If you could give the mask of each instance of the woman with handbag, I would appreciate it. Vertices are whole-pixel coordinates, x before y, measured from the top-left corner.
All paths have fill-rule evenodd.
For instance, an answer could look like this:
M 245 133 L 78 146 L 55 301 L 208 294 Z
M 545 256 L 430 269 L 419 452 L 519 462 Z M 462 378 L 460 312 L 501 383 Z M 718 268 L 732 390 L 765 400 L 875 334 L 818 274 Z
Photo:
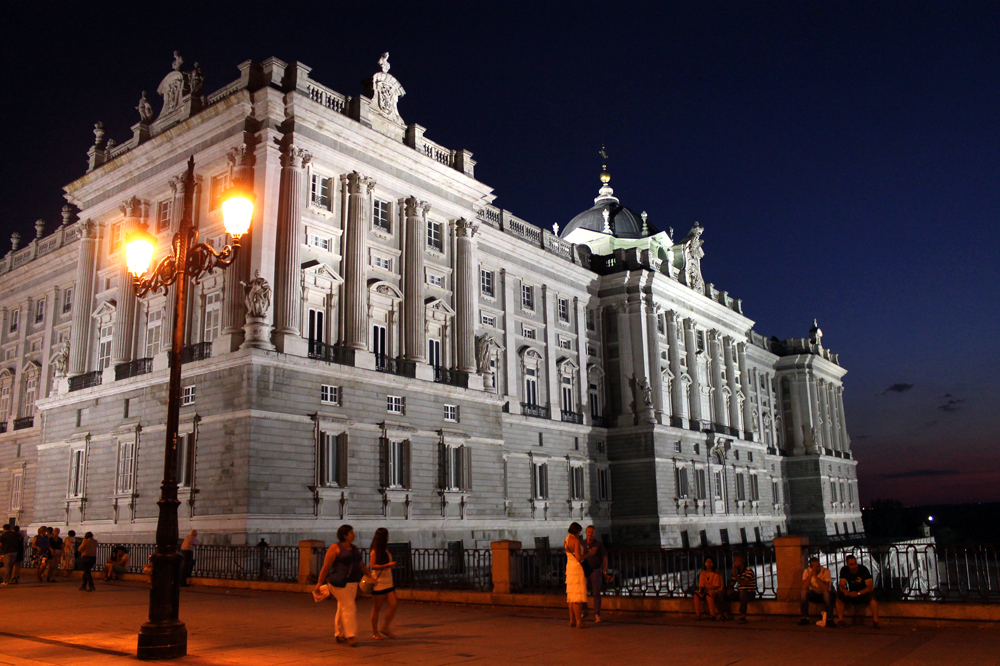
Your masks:
M 371 614 L 371 622 L 374 639 L 380 640 L 386 637 L 395 639 L 395 635 L 390 629 L 391 624 L 398 606 L 398 601 L 393 584 L 393 573 L 392 569 L 396 564 L 387 550 L 388 530 L 383 527 L 376 530 L 370 548 L 370 568 L 373 572 L 374 587 L 371 593 L 373 598 L 373 606 Z M 385 600 L 388 600 L 388 610 L 381 630 L 378 629 L 379 614 Z
M 356 609 L 356 601 L 358 586 L 363 574 L 371 576 L 371 572 L 363 561 L 360 550 L 353 545 L 355 534 L 351 526 L 344 524 L 337 531 L 338 543 L 331 545 L 326 554 L 316 587 L 317 592 L 324 583 L 328 585 L 330 591 L 337 601 L 337 609 L 335 619 L 335 638 L 338 643 L 346 643 L 353 647 L 357 645 L 356 632 L 357 628 Z
M 587 597 L 587 578 L 584 567 L 585 555 L 580 539 L 582 527 L 579 523 L 573 522 L 569 528 L 569 532 L 564 542 L 567 560 L 566 569 L 566 583 L 567 599 L 570 615 L 570 627 L 584 628 L 585 625 L 583 615 Z

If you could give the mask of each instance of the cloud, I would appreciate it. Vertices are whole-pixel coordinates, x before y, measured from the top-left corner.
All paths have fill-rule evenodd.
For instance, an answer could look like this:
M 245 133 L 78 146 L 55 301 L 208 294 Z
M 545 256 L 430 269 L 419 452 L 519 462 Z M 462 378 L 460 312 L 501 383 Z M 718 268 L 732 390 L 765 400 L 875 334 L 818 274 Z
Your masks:
M 904 383 L 895 383 L 886 388 L 882 393 L 882 395 L 892 392 L 897 393 L 902 393 L 908 391 L 914 387 L 914 384 Z
M 880 479 L 899 479 L 924 477 L 947 476 L 958 475 L 963 473 L 956 470 L 947 469 L 943 470 L 931 469 L 920 469 L 906 472 L 883 474 L 878 475 Z
M 938 406 L 938 410 L 945 412 L 955 412 L 961 409 L 958 405 L 967 401 L 963 398 L 950 398 L 942 405 Z M 948 397 L 950 394 L 946 394 Z

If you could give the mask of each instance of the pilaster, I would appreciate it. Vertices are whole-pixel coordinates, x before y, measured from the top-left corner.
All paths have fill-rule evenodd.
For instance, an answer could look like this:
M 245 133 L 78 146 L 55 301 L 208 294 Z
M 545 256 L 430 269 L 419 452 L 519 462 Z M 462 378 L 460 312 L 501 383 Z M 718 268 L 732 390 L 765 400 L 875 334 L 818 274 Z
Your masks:
M 353 172 L 346 176 L 348 199 L 347 227 L 344 233 L 346 239 L 344 255 L 344 343 L 347 347 L 359 350 L 366 350 L 368 345 L 367 288 L 367 266 L 366 262 L 367 236 L 371 206 L 371 193 L 375 186 L 375 179 Z
M 71 329 L 69 372 L 69 377 L 86 373 L 88 369 L 92 329 L 91 315 L 93 307 L 95 279 L 97 267 L 98 226 L 90 219 L 79 224 L 81 236 L 76 267 L 76 277 Z
M 404 334 L 404 358 L 419 363 L 427 362 L 426 319 L 424 297 L 424 247 L 426 240 L 426 217 L 431 205 L 411 197 L 403 200 L 404 212 L 404 250 L 403 257 L 404 269 L 403 280 L 404 300 L 403 304 L 404 312 L 403 330 Z
M 300 336 L 301 310 L 300 265 L 299 252 L 301 244 L 301 216 L 303 193 L 303 170 L 311 159 L 311 153 L 298 146 L 287 144 L 284 149 L 281 177 L 275 259 L 274 319 L 274 341 L 278 351 L 303 356 L 307 350 L 306 343 Z
M 124 216 L 122 235 L 123 248 L 117 274 L 118 278 L 116 311 L 113 329 L 111 366 L 113 366 L 133 360 L 134 348 L 135 317 L 138 300 L 133 286 L 133 279 L 124 260 L 125 254 L 124 243 L 129 234 L 142 224 L 143 214 L 146 205 L 136 197 L 131 197 L 119 206 Z

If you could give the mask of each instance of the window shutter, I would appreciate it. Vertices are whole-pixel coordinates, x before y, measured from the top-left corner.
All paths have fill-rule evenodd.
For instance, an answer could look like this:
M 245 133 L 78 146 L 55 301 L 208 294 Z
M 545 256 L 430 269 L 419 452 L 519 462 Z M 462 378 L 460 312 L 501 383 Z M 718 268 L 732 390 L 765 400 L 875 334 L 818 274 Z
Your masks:
M 448 448 L 444 442 L 439 442 L 438 452 L 439 454 L 438 479 L 439 489 L 447 489 L 448 473 L 447 465 L 448 461 Z
M 410 476 L 411 470 L 410 460 L 411 456 L 411 444 L 410 440 L 406 440 L 402 446 L 402 474 L 403 486 L 408 489 L 411 488 Z
M 336 452 L 337 460 L 337 484 L 341 487 L 347 487 L 348 483 L 348 446 L 349 436 L 346 431 L 337 435 L 337 448 Z
M 379 440 L 379 479 L 380 487 L 385 488 L 389 487 L 389 439 L 382 436 Z
M 535 498 L 540 498 L 540 490 L 538 482 L 540 477 L 540 472 L 538 471 L 538 467 L 535 463 L 531 463 L 532 497 Z
M 462 490 L 467 491 L 471 491 L 473 487 L 472 482 L 472 449 L 468 446 L 464 446 L 460 449 L 463 468 L 462 485 Z
M 540 496 L 543 500 L 548 498 L 548 465 L 543 463 L 540 467 Z

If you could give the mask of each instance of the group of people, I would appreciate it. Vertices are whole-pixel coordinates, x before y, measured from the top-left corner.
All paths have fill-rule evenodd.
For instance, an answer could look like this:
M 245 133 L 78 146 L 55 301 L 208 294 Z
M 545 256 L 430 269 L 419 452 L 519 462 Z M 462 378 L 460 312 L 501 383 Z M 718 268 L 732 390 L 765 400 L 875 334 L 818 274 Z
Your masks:
M 356 535 L 351 525 L 344 524 L 337 530 L 337 542 L 328 548 L 317 581 L 314 594 L 319 595 L 324 588 L 335 598 L 337 605 L 335 620 L 335 637 L 336 641 L 353 647 L 357 645 L 357 619 L 356 601 L 362 580 L 369 587 L 373 602 L 371 617 L 372 639 L 379 640 L 396 637 L 391 628 L 398 605 L 392 573 L 396 564 L 387 548 L 389 534 L 387 528 L 378 528 L 374 533 L 369 552 L 369 560 L 366 564 L 359 548 L 354 545 Z M 388 608 L 381 626 L 379 622 L 381 610 L 387 604 Z
M 80 589 L 94 591 L 94 585 L 90 572 L 97 560 L 97 543 L 91 532 L 87 532 L 82 540 L 77 538 L 75 531 L 69 530 L 66 537 L 62 537 L 58 527 L 41 526 L 27 545 L 19 526 L 4 523 L 0 537 L 0 554 L 2 558 L 2 569 L 0 575 L 3 586 L 20 583 L 20 569 L 28 563 L 34 562 L 38 582 L 55 582 L 57 576 L 69 577 L 75 569 L 83 569 L 83 583 Z

